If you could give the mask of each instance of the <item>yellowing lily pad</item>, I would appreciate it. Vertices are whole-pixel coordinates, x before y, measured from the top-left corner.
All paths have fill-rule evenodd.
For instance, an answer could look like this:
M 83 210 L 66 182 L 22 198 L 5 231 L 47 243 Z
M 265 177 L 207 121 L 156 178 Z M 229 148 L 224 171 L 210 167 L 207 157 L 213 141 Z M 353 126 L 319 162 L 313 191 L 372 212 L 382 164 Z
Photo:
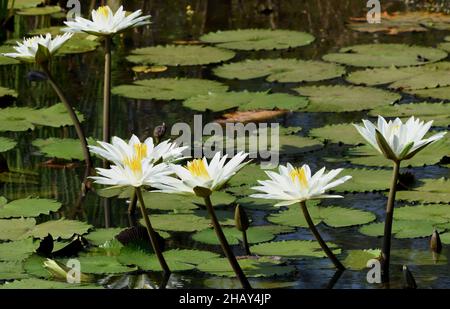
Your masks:
M 334 53 L 328 54 L 323 57 L 324 60 L 352 66 L 363 67 L 379 67 L 402 66 L 422 65 L 439 61 L 447 57 L 447 53 L 439 49 L 428 47 L 400 44 L 366 44 L 341 48 L 338 53 Z
M 310 102 L 304 110 L 311 112 L 344 112 L 368 110 L 381 106 L 392 104 L 401 99 L 401 95 L 380 89 L 365 87 L 342 86 L 338 85 L 336 86 L 313 86 L 301 87 L 293 89 L 303 95 L 308 97 Z
M 237 30 L 220 31 L 206 34 L 199 39 L 204 42 L 216 44 L 219 47 L 230 49 L 245 50 L 268 50 L 285 49 L 303 46 L 311 44 L 314 40 L 313 36 L 307 33 L 303 32 L 284 30 L 256 29 L 241 29 Z
M 149 65 L 148 64 L 174 66 L 182 66 L 203 65 L 222 62 L 232 59 L 235 55 L 233 51 L 212 47 L 189 45 L 169 45 L 167 46 L 159 46 L 139 48 L 131 51 L 132 55 L 128 56 L 127 60 L 133 63 Z

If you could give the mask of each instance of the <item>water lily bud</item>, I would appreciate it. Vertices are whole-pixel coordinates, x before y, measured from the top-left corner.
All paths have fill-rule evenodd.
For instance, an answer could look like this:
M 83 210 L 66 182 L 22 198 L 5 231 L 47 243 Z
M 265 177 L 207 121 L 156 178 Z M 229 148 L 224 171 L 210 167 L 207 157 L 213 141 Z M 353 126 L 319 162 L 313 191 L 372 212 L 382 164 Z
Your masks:
M 205 198 L 210 196 L 212 193 L 212 191 L 211 190 L 207 188 L 201 187 L 198 186 L 198 187 L 193 188 L 193 190 L 197 196 Z
M 430 248 L 433 252 L 440 253 L 441 253 L 442 249 L 442 245 L 438 230 L 434 230 L 430 240 Z
M 407 265 L 403 265 L 403 270 L 404 284 L 405 282 L 404 288 L 407 289 L 417 289 L 417 285 L 415 280 Z
M 163 138 L 166 133 L 167 127 L 165 123 L 162 123 L 162 125 L 160 125 L 155 128 L 153 133 L 153 137 L 158 141 L 159 141 Z
M 236 228 L 240 231 L 246 231 L 249 227 L 249 219 L 244 209 L 244 208 L 239 205 L 237 205 L 235 209 L 235 220 Z
M 44 81 L 48 79 L 47 75 L 45 73 L 38 71 L 31 71 L 27 73 L 27 80 L 34 82 Z
M 35 56 L 35 61 L 37 64 L 44 65 L 50 60 L 51 54 L 48 48 L 45 46 L 41 44 L 38 44 L 38 48 L 36 53 Z

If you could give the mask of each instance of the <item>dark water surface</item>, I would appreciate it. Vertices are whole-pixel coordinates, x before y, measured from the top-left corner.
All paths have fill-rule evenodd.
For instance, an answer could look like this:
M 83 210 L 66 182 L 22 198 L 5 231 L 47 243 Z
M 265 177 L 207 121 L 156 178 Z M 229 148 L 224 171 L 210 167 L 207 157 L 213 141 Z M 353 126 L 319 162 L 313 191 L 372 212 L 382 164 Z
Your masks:
M 113 86 L 131 82 L 137 76 L 130 69 L 132 65 L 126 62 L 125 57 L 131 48 L 170 43 L 176 40 L 192 40 L 209 31 L 243 28 L 277 28 L 310 32 L 317 40 L 311 45 L 287 51 L 265 52 L 239 52 L 234 61 L 251 58 L 275 57 L 293 57 L 303 59 L 320 59 L 324 54 L 335 51 L 342 47 L 362 43 L 376 43 L 391 42 L 433 46 L 442 41 L 449 32 L 431 31 L 420 33 L 407 33 L 394 36 L 360 33 L 346 29 L 345 22 L 351 17 L 357 17 L 366 15 L 365 0 L 298 0 L 260 1 L 194 0 L 190 1 L 175 0 L 153 1 L 123 1 L 128 10 L 143 9 L 153 16 L 153 24 L 151 28 L 139 29 L 115 39 L 113 58 Z M 63 211 L 54 215 L 85 220 L 97 227 L 105 227 L 104 213 L 100 197 L 91 191 L 82 205 L 78 203 L 83 169 L 79 165 L 51 168 L 43 164 L 47 159 L 40 155 L 30 143 L 37 138 L 56 137 L 77 137 L 72 127 L 59 129 L 40 127 L 31 132 L 7 134 L 19 141 L 19 146 L 4 155 L 11 170 L 27 171 L 14 183 L 0 183 L 0 193 L 10 200 L 31 196 L 37 196 L 57 199 L 65 205 Z M 53 72 L 78 109 L 85 115 L 84 127 L 88 135 L 101 139 L 101 111 L 103 68 L 103 51 L 100 47 L 96 52 L 59 59 L 53 63 Z M 177 122 L 193 123 L 194 111 L 182 107 L 181 102 L 131 100 L 114 96 L 112 104 L 112 134 L 125 138 L 134 133 L 142 137 L 146 136 L 163 121 L 169 126 Z M 58 100 L 47 84 L 26 81 L 26 75 L 32 66 L 0 66 L 0 85 L 16 89 L 19 94 L 17 105 L 22 106 L 40 107 L 54 105 Z M 327 259 L 314 259 L 298 262 L 298 272 L 288 277 L 272 279 L 252 279 L 253 284 L 263 287 L 278 287 L 272 283 L 286 282 L 286 287 L 299 288 L 326 288 L 332 280 L 334 272 Z M 359 122 L 366 113 L 290 113 L 276 120 L 284 126 L 301 126 L 305 135 L 312 128 L 334 123 Z M 334 229 L 321 224 L 319 227 L 325 238 L 347 249 L 381 247 L 381 239 L 362 235 L 357 231 L 357 227 Z M 427 288 L 450 287 L 450 268 L 448 264 L 441 266 L 410 266 L 420 287 Z M 236 280 L 210 277 L 200 273 L 195 272 L 188 274 L 174 275 L 169 283 L 175 287 L 238 287 Z M 344 200 L 332 201 L 333 205 L 341 205 L 373 211 L 380 220 L 384 214 L 385 199 L 382 194 L 347 194 Z M 245 89 L 259 91 L 272 89 L 277 92 L 289 92 L 295 84 L 273 84 L 259 80 L 239 81 L 220 80 L 230 86 L 230 90 L 240 90 Z M 211 66 L 172 68 L 157 77 L 189 77 L 217 79 L 211 72 Z M 284 157 L 280 160 L 295 163 L 309 162 L 314 169 L 326 163 L 321 159 L 343 150 L 325 146 L 323 150 L 293 158 Z M 335 288 L 378 288 L 366 282 L 366 272 L 346 271 L 336 283 Z M 113 200 L 111 207 L 111 226 L 124 227 L 128 225 L 125 200 Z M 401 240 L 393 239 L 393 248 L 407 248 L 428 251 L 428 239 Z M 448 169 L 435 167 L 413 169 L 418 177 L 440 177 L 449 175 Z M 182 248 L 203 247 L 191 240 L 187 234 L 175 235 L 171 245 Z M 394 11 L 412 9 L 400 1 L 382 1 L 383 10 Z M 308 230 L 299 228 L 295 233 L 280 236 L 276 239 L 313 239 Z M 400 286 L 400 265 L 393 265 L 394 287 Z M 267 212 L 258 211 L 251 215 L 256 223 L 263 222 Z M 36 20 L 26 19 L 24 33 L 35 28 Z M 269 15 L 262 14 L 269 1 L 273 3 L 274 13 Z M 186 7 L 189 3 L 195 12 L 192 19 L 186 18 Z M 343 79 L 334 79 L 330 83 L 347 84 Z M 204 114 L 204 122 L 218 115 Z M 443 253 L 450 259 L 448 246 Z M 9 39 L 14 35 L 1 30 Z M 403 102 L 411 101 L 412 97 L 404 97 Z M 83 8 L 86 14 L 90 9 L 86 4 Z M 150 74 L 144 78 L 151 78 L 157 75 Z M 40 21 L 49 26 L 48 21 Z

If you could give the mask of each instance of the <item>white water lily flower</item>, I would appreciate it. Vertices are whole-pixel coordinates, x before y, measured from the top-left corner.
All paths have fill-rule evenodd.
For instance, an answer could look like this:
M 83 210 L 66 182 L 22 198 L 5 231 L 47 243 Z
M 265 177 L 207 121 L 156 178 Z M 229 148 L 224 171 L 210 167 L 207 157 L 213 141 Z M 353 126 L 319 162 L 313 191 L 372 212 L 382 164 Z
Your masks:
M 433 121 L 425 122 L 413 117 L 409 118 L 404 124 L 398 117 L 393 121 L 387 122 L 382 116 L 378 116 L 378 121 L 376 126 L 367 120 L 363 120 L 364 126 L 354 125 L 360 134 L 377 150 L 389 159 L 396 161 L 406 160 L 411 158 L 416 154 L 427 146 L 443 138 L 446 132 L 438 133 L 428 138 L 423 138 L 431 128 Z
M 207 189 L 211 191 L 219 190 L 224 185 L 243 167 L 249 162 L 243 163 L 243 161 L 247 158 L 248 154 L 241 152 L 237 154 L 226 163 L 228 155 L 221 156 L 218 151 L 208 164 L 207 158 L 191 160 L 185 167 L 171 164 L 172 171 L 180 178 L 171 177 L 161 184 L 155 186 L 161 192 L 183 194 L 194 194 L 194 188 L 198 187 Z
M 138 157 L 134 157 L 124 161 L 124 165 L 112 165 L 109 169 L 99 168 L 96 169 L 99 176 L 93 176 L 91 177 L 96 183 L 104 185 L 121 187 L 128 186 L 137 187 L 148 186 L 152 187 L 156 186 L 161 182 L 166 182 L 166 178 L 173 173 L 169 166 L 167 164 L 163 163 L 155 165 L 151 164 L 148 159 L 142 159 Z
M 263 193 L 253 194 L 249 197 L 282 201 L 274 205 L 277 206 L 285 206 L 314 199 L 331 198 L 343 198 L 339 195 L 329 195 L 325 194 L 326 191 L 343 183 L 350 179 L 352 176 L 345 176 L 333 181 L 332 180 L 344 169 L 339 169 L 331 170 L 325 174 L 325 167 L 321 169 L 312 176 L 309 166 L 305 164 L 300 168 L 296 168 L 288 163 L 287 166 L 279 166 L 279 173 L 271 171 L 265 171 L 271 180 L 257 181 L 261 186 L 252 187 L 252 189 Z
M 90 20 L 77 16 L 74 21 L 66 21 L 67 28 L 64 28 L 63 31 L 80 33 L 81 32 L 87 33 L 98 36 L 110 36 L 124 31 L 131 28 L 149 24 L 149 20 L 151 16 L 141 16 L 143 11 L 139 10 L 127 15 L 122 6 L 114 14 L 109 6 L 102 6 L 91 12 L 92 20 Z
M 17 46 L 14 47 L 16 53 L 5 53 L 1 55 L 12 58 L 16 58 L 20 60 L 32 62 L 35 61 L 36 55 L 38 51 L 40 45 L 48 50 L 49 57 L 52 55 L 60 48 L 74 35 L 70 33 L 66 33 L 62 35 L 58 35 L 52 39 L 52 34 L 48 33 L 45 36 L 41 35 L 25 39 L 21 42 L 17 42 Z
M 128 143 L 118 137 L 112 137 L 112 144 L 109 143 L 98 141 L 99 146 L 89 146 L 92 153 L 96 154 L 109 161 L 117 165 L 123 165 L 128 158 L 137 156 L 142 159 L 147 159 L 151 164 L 162 162 L 171 163 L 183 159 L 183 152 L 189 147 L 179 147 L 175 144 L 167 140 L 162 142 L 155 146 L 154 143 L 153 138 L 147 138 L 142 144 L 137 136 L 133 135 Z

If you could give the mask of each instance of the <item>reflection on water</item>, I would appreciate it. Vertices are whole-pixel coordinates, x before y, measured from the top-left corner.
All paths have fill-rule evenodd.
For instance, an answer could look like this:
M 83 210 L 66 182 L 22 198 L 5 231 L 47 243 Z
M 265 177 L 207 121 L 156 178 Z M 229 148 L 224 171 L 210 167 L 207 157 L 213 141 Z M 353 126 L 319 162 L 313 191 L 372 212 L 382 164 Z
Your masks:
M 326 53 L 337 50 L 341 47 L 361 43 L 396 42 L 434 46 L 448 33 L 441 31 L 432 31 L 421 33 L 406 33 L 395 36 L 387 36 L 355 32 L 347 29 L 344 23 L 351 17 L 365 16 L 366 12 L 365 1 L 357 0 L 256 0 L 250 1 L 214 0 L 161 0 L 157 1 L 126 1 L 127 10 L 142 9 L 153 16 L 153 27 L 138 29 L 116 38 L 113 59 L 113 85 L 130 82 L 137 77 L 124 58 L 129 50 L 136 47 L 170 43 L 176 40 L 196 40 L 200 35 L 211 31 L 242 28 L 273 28 L 305 31 L 314 34 L 316 40 L 312 45 L 287 51 L 244 52 L 239 54 L 234 61 L 246 58 L 279 57 L 292 57 L 306 59 L 319 59 Z M 33 132 L 7 134 L 18 141 L 19 146 L 4 155 L 9 167 L 12 182 L 0 182 L 0 194 L 10 199 L 32 196 L 55 198 L 64 204 L 64 217 L 85 220 L 99 228 L 105 225 L 101 199 L 91 191 L 80 204 L 81 179 L 84 173 L 83 169 L 76 164 L 67 165 L 61 162 L 47 162 L 30 143 L 37 138 L 76 136 L 73 128 L 58 128 L 38 127 Z M 85 115 L 84 127 L 88 135 L 97 138 L 101 137 L 101 117 L 102 49 L 95 52 L 58 59 L 52 65 L 52 69 L 60 84 L 64 86 L 76 108 Z M 147 136 L 163 121 L 169 126 L 180 121 L 192 123 L 194 112 L 183 108 L 180 102 L 146 101 L 114 97 L 112 108 L 112 134 L 124 137 L 129 136 L 132 132 L 142 137 Z M 257 280 L 253 282 L 256 286 L 267 287 L 322 288 L 333 285 L 337 288 L 372 288 L 366 281 L 364 272 L 344 272 L 338 282 L 332 282 L 336 277 L 327 260 L 298 262 L 299 272 L 284 280 Z M 0 85 L 16 89 L 19 94 L 18 106 L 43 107 L 57 103 L 58 99 L 46 83 L 27 81 L 26 76 L 32 66 L 0 66 Z M 279 122 L 286 126 L 302 126 L 304 135 L 312 128 L 334 123 L 359 121 L 365 113 L 319 114 L 291 113 L 279 118 Z M 380 239 L 366 237 L 356 232 L 358 228 L 333 229 L 320 225 L 324 237 L 346 248 L 380 247 Z M 372 211 L 380 217 L 383 212 L 384 197 L 377 194 L 351 194 L 337 204 L 347 205 Z M 443 278 L 439 275 L 450 270 L 447 266 L 422 268 L 411 266 L 419 285 L 435 287 L 448 286 L 450 278 Z M 203 279 L 201 275 L 193 274 L 171 279 L 169 286 L 220 287 L 235 287 L 236 282 L 230 279 Z M 288 92 L 292 85 L 272 84 L 259 80 L 241 81 L 221 80 L 230 86 L 230 90 L 246 89 L 259 91 L 271 89 L 280 92 Z M 51 26 L 54 21 L 44 18 L 22 17 L 14 32 L 1 30 L 3 37 L 9 39 L 23 35 L 37 27 Z M 211 72 L 211 66 L 173 68 L 163 73 L 158 73 L 158 77 L 190 77 L 216 79 Z M 112 200 L 111 208 L 112 226 L 128 226 L 125 201 Z M 323 151 L 288 159 L 300 162 L 306 160 L 314 166 L 323 164 L 322 158 L 342 150 L 325 147 Z M 427 251 L 427 239 L 394 241 L 394 248 L 418 248 Z M 382 1 L 383 10 L 393 11 L 412 9 L 403 1 Z M 429 177 L 448 176 L 448 169 L 436 168 L 415 170 L 419 176 L 425 175 Z M 151 279 L 125 277 L 113 282 L 126 286 L 139 281 L 151 286 Z M 296 233 L 279 237 L 279 239 L 312 238 L 306 229 L 299 229 Z M 82 7 L 85 14 L 95 5 L 95 1 L 87 1 Z M 187 247 L 188 236 L 181 236 L 174 241 Z M 262 220 L 267 213 L 261 212 L 254 215 Z M 342 78 L 331 81 L 337 84 L 346 83 Z M 207 119 L 212 119 L 215 114 L 206 114 Z M 118 6 L 120 1 L 107 1 Z M 190 12 L 185 11 L 190 4 Z

